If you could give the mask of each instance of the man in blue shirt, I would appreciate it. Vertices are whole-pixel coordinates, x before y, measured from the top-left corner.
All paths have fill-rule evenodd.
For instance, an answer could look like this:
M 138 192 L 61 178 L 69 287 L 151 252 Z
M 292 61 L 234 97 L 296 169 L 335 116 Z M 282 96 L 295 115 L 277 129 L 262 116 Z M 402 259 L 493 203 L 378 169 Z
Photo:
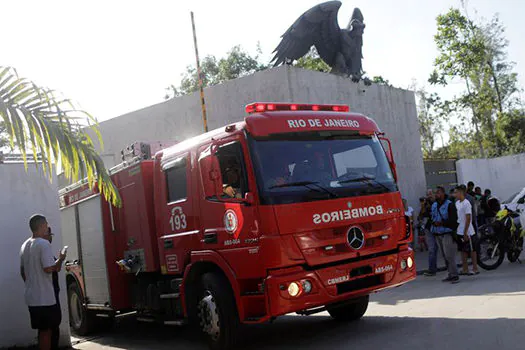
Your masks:
M 431 219 L 432 223 L 431 230 L 432 234 L 436 237 L 437 242 L 445 257 L 447 263 L 448 275 L 443 281 L 444 282 L 458 283 L 459 279 L 456 261 L 456 257 L 457 245 L 455 240 L 455 236 L 458 223 L 457 222 L 457 213 L 455 205 L 447 198 L 445 190 L 443 187 L 439 186 L 436 191 L 436 202 L 434 202 L 431 208 Z

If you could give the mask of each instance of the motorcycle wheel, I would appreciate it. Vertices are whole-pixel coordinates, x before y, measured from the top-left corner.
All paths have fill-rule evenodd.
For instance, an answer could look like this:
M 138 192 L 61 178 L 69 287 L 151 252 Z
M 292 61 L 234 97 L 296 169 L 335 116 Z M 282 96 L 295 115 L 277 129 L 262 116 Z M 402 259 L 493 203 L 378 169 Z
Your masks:
M 486 270 L 493 270 L 500 266 L 504 260 L 505 254 L 502 245 L 496 237 L 492 236 L 486 236 L 481 238 L 479 245 L 480 246 L 480 250 L 478 259 L 478 263 L 480 267 Z
M 518 259 L 521 252 L 517 250 L 512 250 L 508 252 L 507 253 L 507 259 L 512 263 L 516 262 Z
M 518 260 L 522 250 L 523 242 L 523 238 L 520 238 L 517 243 L 517 245 L 516 249 L 513 249 L 507 252 L 507 256 L 508 260 L 512 263 L 517 261 Z

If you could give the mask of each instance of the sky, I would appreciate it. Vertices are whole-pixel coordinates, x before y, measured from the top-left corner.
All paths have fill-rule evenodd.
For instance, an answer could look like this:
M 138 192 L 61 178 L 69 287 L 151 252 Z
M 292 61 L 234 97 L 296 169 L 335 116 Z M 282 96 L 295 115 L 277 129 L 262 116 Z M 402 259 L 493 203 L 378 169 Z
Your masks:
M 194 65 L 195 61 L 190 16 L 190 10 L 195 12 L 200 57 L 210 54 L 221 57 L 232 47 L 238 44 L 255 55 L 258 41 L 263 52 L 262 59 L 269 61 L 282 33 L 305 11 L 322 1 L 316 0 L 289 1 L 283 0 L 248 1 L 224 0 L 162 1 L 158 0 L 140 1 L 127 0 L 53 1 L 4 0 L 1 4 L 2 18 L 0 25 L 2 36 L 0 51 L 0 65 L 15 67 L 20 75 L 62 93 L 101 121 L 163 101 L 166 87 L 171 84 L 178 85 L 181 75 L 188 65 Z M 339 25 L 346 28 L 354 7 L 359 7 L 364 15 L 366 27 L 363 40 L 364 69 L 369 76 L 380 75 L 387 79 L 395 86 L 407 88 L 416 80 L 419 86 L 425 85 L 437 52 L 432 38 L 436 31 L 435 17 L 452 6 L 460 7 L 460 0 L 344 0 L 339 15 Z M 525 87 L 525 47 L 522 43 L 525 27 L 522 17 L 525 12 L 525 0 L 469 0 L 469 16 L 490 18 L 497 12 L 506 28 L 506 35 L 509 42 L 509 59 L 515 62 L 520 85 Z M 453 95 L 461 86 L 451 86 L 441 91 L 446 95 Z

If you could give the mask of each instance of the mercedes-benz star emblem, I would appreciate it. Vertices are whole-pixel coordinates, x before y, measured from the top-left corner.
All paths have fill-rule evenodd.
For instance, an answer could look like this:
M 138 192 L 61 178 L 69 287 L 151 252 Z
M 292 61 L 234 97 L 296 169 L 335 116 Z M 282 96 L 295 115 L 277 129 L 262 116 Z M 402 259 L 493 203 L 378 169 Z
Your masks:
M 358 250 L 362 248 L 363 247 L 365 243 L 365 239 L 363 231 L 358 227 L 354 226 L 348 230 L 347 237 L 348 243 L 353 249 Z

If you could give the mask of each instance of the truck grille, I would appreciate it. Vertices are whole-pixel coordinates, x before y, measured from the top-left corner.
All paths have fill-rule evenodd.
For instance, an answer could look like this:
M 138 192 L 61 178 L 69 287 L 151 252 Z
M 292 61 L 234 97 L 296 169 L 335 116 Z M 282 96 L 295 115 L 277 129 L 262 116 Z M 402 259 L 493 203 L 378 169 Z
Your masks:
M 381 284 L 381 275 L 372 275 L 374 276 L 365 277 L 338 284 L 337 285 L 337 294 L 342 294 L 358 290 L 363 289 L 369 288 Z

